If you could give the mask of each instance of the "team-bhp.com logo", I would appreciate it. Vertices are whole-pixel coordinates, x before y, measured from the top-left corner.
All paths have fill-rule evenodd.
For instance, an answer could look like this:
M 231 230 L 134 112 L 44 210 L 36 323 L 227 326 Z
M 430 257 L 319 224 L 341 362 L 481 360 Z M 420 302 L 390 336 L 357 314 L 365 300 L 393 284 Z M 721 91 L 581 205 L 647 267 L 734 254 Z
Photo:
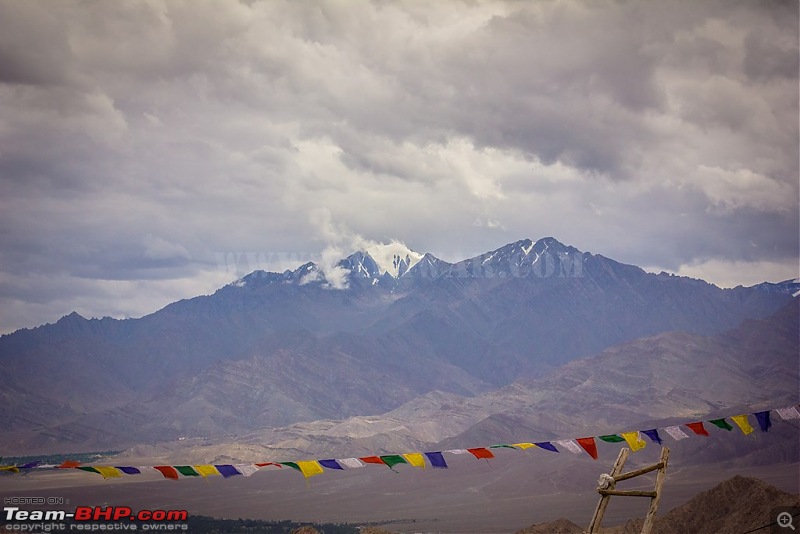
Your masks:
M 73 530 L 89 530 L 93 531 L 108 530 L 187 530 L 189 526 L 177 522 L 188 520 L 188 512 L 184 510 L 141 510 L 134 512 L 130 507 L 122 506 L 100 507 L 78 506 L 73 513 L 61 510 L 23 510 L 17 507 L 8 506 L 3 508 L 5 522 L 10 522 L 3 527 L 8 531 L 31 532 L 43 532 Z

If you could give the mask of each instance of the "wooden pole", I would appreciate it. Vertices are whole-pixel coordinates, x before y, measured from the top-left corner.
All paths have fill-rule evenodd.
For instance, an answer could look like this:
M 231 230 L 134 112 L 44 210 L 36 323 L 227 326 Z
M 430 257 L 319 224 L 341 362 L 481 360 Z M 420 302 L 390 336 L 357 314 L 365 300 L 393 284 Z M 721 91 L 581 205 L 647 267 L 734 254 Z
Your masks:
M 660 463 L 664 465 L 657 472 L 655 484 L 655 496 L 651 499 L 650 508 L 644 522 L 641 534 L 651 534 L 653 527 L 658 506 L 662 492 L 662 488 L 666 475 L 666 469 L 668 464 L 669 452 L 669 448 L 663 446 L 662 450 Z
M 610 500 L 610 495 L 603 495 L 598 504 L 592 520 L 589 526 L 588 532 L 591 534 L 599 532 L 601 522 Z M 613 478 L 619 475 L 630 452 L 629 448 L 621 448 L 617 459 L 610 474 Z
M 659 463 L 641 468 L 627 473 L 624 473 L 614 477 L 615 482 L 626 480 L 655 470 L 660 469 L 664 466 L 663 462 L 659 462 Z
M 652 498 L 656 496 L 656 491 L 630 490 L 607 490 L 599 489 L 598 493 L 605 496 L 631 496 L 648 497 Z

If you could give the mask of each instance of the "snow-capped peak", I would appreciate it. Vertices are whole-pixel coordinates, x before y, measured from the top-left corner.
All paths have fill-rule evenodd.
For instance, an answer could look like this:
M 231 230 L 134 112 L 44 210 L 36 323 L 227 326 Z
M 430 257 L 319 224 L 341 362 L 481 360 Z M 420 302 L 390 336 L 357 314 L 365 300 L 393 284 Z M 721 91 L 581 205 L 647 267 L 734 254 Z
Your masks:
M 377 244 L 366 248 L 365 250 L 376 263 L 382 274 L 387 273 L 396 278 L 401 276 L 422 259 L 424 255 L 408 248 L 404 243 L 394 241 L 388 244 Z
M 535 244 L 532 240 L 526 240 L 522 243 L 528 242 L 527 246 L 524 244 L 522 245 L 522 249 L 525 255 L 527 256 L 533 248 Z

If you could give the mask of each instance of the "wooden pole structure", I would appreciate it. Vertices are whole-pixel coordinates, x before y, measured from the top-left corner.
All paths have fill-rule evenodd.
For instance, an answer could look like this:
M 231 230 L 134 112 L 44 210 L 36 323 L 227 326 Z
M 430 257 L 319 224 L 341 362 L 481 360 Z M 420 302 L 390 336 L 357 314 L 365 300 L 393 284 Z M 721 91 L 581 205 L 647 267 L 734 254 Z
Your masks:
M 669 455 L 669 449 L 663 446 L 660 463 L 663 465 L 658 470 L 656 475 L 655 488 L 656 495 L 651 499 L 650 507 L 649 509 L 643 525 L 642 534 L 650 534 L 653 528 L 656 514 L 662 491 L 662 487 L 666 476 L 666 471 Z
M 588 530 L 589 534 L 599 533 L 601 522 L 609 503 L 611 496 L 626 496 L 647 497 L 651 499 L 649 509 L 644 521 L 641 534 L 651 534 L 653 527 L 663 485 L 666 475 L 666 469 L 668 464 L 669 452 L 668 447 L 662 447 L 661 457 L 658 463 L 625 473 L 620 473 L 630 452 L 628 448 L 622 448 L 610 474 L 601 478 L 601 482 L 605 478 L 604 486 L 596 489 L 601 496 Z M 615 484 L 620 481 L 636 477 L 657 470 L 654 491 L 632 490 L 624 491 L 615 489 Z
M 600 500 L 596 508 L 596 510 L 588 531 L 591 534 L 599 532 L 600 524 L 610 500 L 610 495 L 603 495 Z M 630 452 L 629 448 L 621 448 L 610 475 L 612 477 L 619 475 Z

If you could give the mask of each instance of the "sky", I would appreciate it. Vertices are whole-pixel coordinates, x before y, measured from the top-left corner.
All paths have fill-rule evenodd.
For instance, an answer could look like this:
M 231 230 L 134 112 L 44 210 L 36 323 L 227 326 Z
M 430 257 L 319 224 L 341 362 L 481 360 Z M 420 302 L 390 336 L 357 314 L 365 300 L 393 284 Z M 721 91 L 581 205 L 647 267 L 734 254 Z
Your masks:
M 53 321 L 75 310 L 85 317 L 139 317 L 178 299 L 209 293 L 254 269 L 283 271 L 310 260 L 338 258 L 368 244 L 398 241 L 451 262 L 473 256 L 521 239 L 546 237 L 655 272 L 663 270 L 730 287 L 798 277 L 799 236 L 798 145 L 798 3 L 794 1 L 408 1 L 70 1 L 0 0 L 0 334 Z

